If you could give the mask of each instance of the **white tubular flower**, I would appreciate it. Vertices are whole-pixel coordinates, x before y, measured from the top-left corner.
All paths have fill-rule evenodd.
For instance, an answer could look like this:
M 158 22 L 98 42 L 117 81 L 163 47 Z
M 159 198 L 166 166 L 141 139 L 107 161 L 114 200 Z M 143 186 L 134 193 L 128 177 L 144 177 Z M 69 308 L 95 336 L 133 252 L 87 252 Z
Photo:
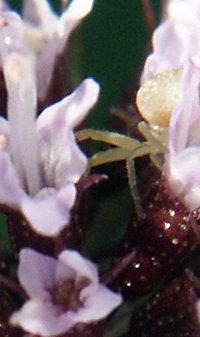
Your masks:
M 74 204 L 76 195 L 75 184 L 86 169 L 87 161 L 86 157 L 77 146 L 73 132 L 73 128 L 81 122 L 96 102 L 99 94 L 99 86 L 93 79 L 86 79 L 74 92 L 57 103 L 45 109 L 36 120 L 36 101 L 37 101 L 34 65 L 28 56 L 12 51 L 5 59 L 3 69 L 8 92 L 8 120 L 0 118 L 0 203 L 20 211 L 25 217 L 35 231 L 43 235 L 52 236 L 57 235 L 70 221 L 70 211 Z
M 25 33 L 28 40 L 35 50 L 37 55 L 37 67 L 38 89 L 39 99 L 44 99 L 47 93 L 47 90 L 51 80 L 56 59 L 63 51 L 66 45 L 71 32 L 77 27 L 80 22 L 92 9 L 94 0 L 73 0 L 59 18 L 54 12 L 53 12 L 47 0 L 24 0 L 24 13 Z

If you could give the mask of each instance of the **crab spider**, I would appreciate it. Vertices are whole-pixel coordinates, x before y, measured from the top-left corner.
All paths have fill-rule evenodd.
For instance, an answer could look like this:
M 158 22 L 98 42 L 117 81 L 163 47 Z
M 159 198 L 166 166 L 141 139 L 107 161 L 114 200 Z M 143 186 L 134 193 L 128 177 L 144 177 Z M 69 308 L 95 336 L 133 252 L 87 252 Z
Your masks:
M 180 85 L 182 74 L 182 69 L 165 71 L 157 75 L 152 79 L 144 83 L 139 90 L 137 94 L 136 103 L 141 114 L 147 122 L 141 122 L 137 125 L 139 130 L 146 140 L 140 141 L 123 134 L 121 134 L 114 132 L 89 129 L 82 130 L 76 133 L 76 136 L 79 141 L 91 140 L 103 142 L 112 145 L 113 147 L 107 150 L 98 152 L 91 157 L 89 161 L 89 169 L 103 164 L 125 160 L 126 164 L 129 185 L 137 211 L 140 213 L 140 209 L 138 193 L 136 185 L 136 176 L 135 172 L 134 161 L 136 158 L 148 155 L 157 168 L 161 171 L 163 166 L 163 154 L 167 152 L 167 137 L 168 129 L 171 113 L 179 98 L 180 94 Z
M 85 129 L 77 132 L 76 136 L 79 142 L 87 140 L 91 140 L 103 142 L 112 145 L 114 147 L 104 151 L 97 152 L 89 159 L 89 163 L 88 170 L 97 166 L 102 165 L 108 163 L 120 161 L 124 160 L 126 164 L 128 178 L 131 194 L 133 198 L 136 210 L 139 216 L 141 216 L 142 212 L 138 190 L 137 191 L 136 177 L 134 161 L 136 158 L 141 157 L 146 155 L 150 155 L 150 157 L 157 166 L 159 168 L 161 168 L 161 164 L 159 162 L 158 156 L 164 152 L 164 146 L 160 139 L 153 134 L 157 132 L 155 131 L 153 133 L 146 123 L 142 122 L 139 128 L 140 130 L 147 140 L 145 141 L 140 141 L 125 135 L 115 132 L 105 131 L 90 129 Z

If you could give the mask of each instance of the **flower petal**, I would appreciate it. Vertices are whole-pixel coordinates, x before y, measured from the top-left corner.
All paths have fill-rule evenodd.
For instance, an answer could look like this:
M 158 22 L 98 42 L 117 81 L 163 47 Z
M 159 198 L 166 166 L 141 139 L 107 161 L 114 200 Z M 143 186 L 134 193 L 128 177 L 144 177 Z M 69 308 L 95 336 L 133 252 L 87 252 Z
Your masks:
M 7 56 L 3 66 L 3 71 L 8 94 L 7 113 L 10 130 L 10 152 L 21 182 L 28 192 L 32 195 L 36 194 L 39 190 L 41 186 L 40 175 L 38 161 L 38 152 L 35 115 L 36 113 L 37 99 L 34 62 L 29 56 L 25 56 L 21 53 L 13 52 Z
M 24 288 L 29 296 L 44 299 L 50 299 L 50 295 L 49 291 L 55 286 L 55 277 L 57 265 L 57 261 L 54 258 L 38 253 L 32 249 L 28 248 L 25 248 L 20 251 L 20 262 L 18 272 L 18 277 L 21 284 Z
M 30 24 L 42 30 L 43 34 L 47 36 L 48 38 L 52 37 L 54 31 L 57 23 L 58 19 L 57 15 L 53 12 L 47 0 L 26 0 L 25 2 L 24 0 L 23 16 L 25 21 Z
M 59 37 L 63 39 L 63 38 L 67 39 L 73 29 L 79 24 L 80 20 L 90 13 L 90 10 L 91 12 L 93 6 L 94 0 L 73 0 L 68 7 L 61 16 L 58 22 L 57 28 L 56 30 Z
M 99 92 L 99 86 L 93 79 L 86 79 L 73 93 L 54 105 L 44 110 L 38 119 L 38 133 L 41 156 L 41 165 L 43 168 L 47 180 L 46 183 L 52 187 L 53 182 L 57 188 L 68 182 L 76 183 L 85 170 L 86 169 L 87 161 L 85 155 L 80 150 L 76 144 L 72 129 L 81 122 L 88 112 L 96 102 Z
M 142 77 L 142 82 L 149 80 L 157 74 L 165 70 L 176 69 L 182 67 L 185 61 L 191 57 L 199 53 L 200 49 L 200 18 L 198 12 L 200 9 L 200 2 L 193 1 L 176 1 L 170 0 L 167 9 L 167 20 L 159 26 L 155 31 L 153 35 L 153 52 L 147 59 Z
M 46 138 L 47 136 L 47 132 L 50 128 L 51 132 L 52 133 L 56 134 L 58 131 L 53 129 L 54 125 L 58 127 L 59 126 L 63 125 L 63 129 L 72 129 L 76 126 L 79 125 L 86 116 L 91 108 L 95 105 L 97 101 L 99 96 L 100 88 L 97 82 L 91 78 L 88 78 L 83 81 L 73 93 L 63 99 L 59 102 L 54 104 L 43 111 L 38 118 L 38 130 L 42 137 L 43 133 Z
M 25 303 L 25 305 L 18 311 L 11 316 L 10 321 L 11 325 L 16 325 L 22 327 L 26 331 L 33 334 L 50 337 L 51 336 L 59 335 L 69 330 L 74 324 L 70 319 L 70 318 L 65 315 L 60 316 L 60 309 L 56 306 L 49 302 L 44 302 L 39 299 L 34 299 Z
M 171 158 L 170 166 L 168 174 L 168 180 L 170 185 L 174 192 L 178 195 L 191 211 L 196 208 L 200 206 L 200 199 L 198 191 L 198 188 L 200 188 L 200 174 L 199 170 L 200 156 L 200 149 L 194 147 L 190 147 L 181 153 Z
M 58 20 L 57 25 L 53 25 L 55 32 L 51 39 L 45 44 L 41 52 L 38 56 L 38 65 L 37 69 L 38 85 L 38 90 L 39 96 L 41 100 L 45 99 L 49 85 L 50 84 L 56 59 L 63 51 L 67 44 L 67 41 L 71 32 L 77 27 L 83 17 L 84 17 L 91 11 L 93 4 L 94 0 L 73 0 Z
M 60 144 L 57 144 L 57 148 L 59 149 L 59 158 L 55 166 L 55 170 L 54 183 L 57 188 L 61 187 L 64 184 L 71 182 L 75 183 L 79 180 L 81 175 L 85 172 L 87 165 L 87 159 L 80 149 L 76 143 L 75 138 L 72 132 L 68 132 L 68 138 L 66 132 L 65 138 L 62 143 L 62 138 L 60 138 Z
M 75 251 L 65 250 L 60 254 L 58 258 L 59 264 L 61 263 L 65 265 L 65 266 L 73 271 L 76 276 L 75 278 L 77 281 L 81 278 L 87 278 L 87 279 L 91 280 L 91 282 L 96 284 L 98 282 L 98 278 L 97 269 L 95 265 L 87 259 L 82 257 L 79 253 Z M 58 268 L 58 273 L 56 277 L 57 281 L 59 281 L 61 276 L 61 274 Z
M 200 68 L 197 63 L 198 59 L 193 58 L 193 60 L 188 61 L 185 65 L 182 80 L 181 97 L 179 102 L 176 107 L 171 119 L 169 135 L 169 146 L 171 153 L 183 151 L 182 150 L 191 143 L 195 144 L 196 140 L 193 135 L 193 128 L 196 124 L 200 122 L 199 97 Z M 197 134 L 195 131 L 195 137 Z
M 200 157 L 200 138 L 198 128 L 200 125 L 200 111 L 199 94 L 200 72 L 200 59 L 193 59 L 193 60 L 185 64 L 182 82 L 182 92 L 180 101 L 172 115 L 169 132 L 169 154 L 166 158 L 166 163 L 164 171 L 168 180 L 170 186 L 174 193 L 181 198 L 181 199 L 187 206 L 191 210 L 200 206 L 199 190 L 200 186 L 200 173 L 199 169 Z
M 32 228 L 38 233 L 42 235 L 49 236 L 53 236 L 58 235 L 63 228 L 68 225 L 70 218 L 70 211 L 75 201 L 76 194 L 76 190 L 74 184 L 67 184 L 61 189 L 57 191 L 52 188 L 43 188 L 35 197 L 31 198 L 27 196 L 23 198 L 21 205 L 21 210 L 24 215 L 29 222 Z
M 83 299 L 84 303 L 84 306 L 77 311 L 76 314 L 72 315 L 73 319 L 78 323 L 79 322 L 89 323 L 90 322 L 99 320 L 104 318 L 107 316 L 122 303 L 122 296 L 113 292 L 103 285 L 99 284 L 97 288 Z M 83 289 L 81 293 L 82 296 L 82 292 L 86 289 Z

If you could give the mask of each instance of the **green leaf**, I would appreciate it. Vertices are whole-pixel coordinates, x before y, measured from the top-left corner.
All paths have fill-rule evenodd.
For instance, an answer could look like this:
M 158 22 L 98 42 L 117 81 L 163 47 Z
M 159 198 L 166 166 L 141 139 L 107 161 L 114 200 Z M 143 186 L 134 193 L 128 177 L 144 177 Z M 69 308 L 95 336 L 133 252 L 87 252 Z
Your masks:
M 97 256 L 101 256 L 116 246 L 122 239 L 125 233 L 127 225 L 131 219 L 131 215 L 133 208 L 133 203 L 128 185 L 123 186 L 122 184 L 120 187 L 120 178 L 118 186 L 111 186 L 107 183 L 102 188 L 100 194 L 98 191 L 98 196 L 96 200 L 94 200 L 95 204 L 95 208 L 93 213 L 93 217 L 89 228 L 86 235 L 86 239 L 84 247 L 84 253 L 90 256 L 96 257 Z

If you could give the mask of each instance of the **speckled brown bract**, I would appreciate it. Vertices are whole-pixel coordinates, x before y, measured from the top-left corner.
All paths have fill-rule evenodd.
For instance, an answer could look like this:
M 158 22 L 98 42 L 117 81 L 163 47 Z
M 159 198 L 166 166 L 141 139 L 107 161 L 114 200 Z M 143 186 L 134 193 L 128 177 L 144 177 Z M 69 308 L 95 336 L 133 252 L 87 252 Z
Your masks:
M 161 280 L 165 276 L 185 259 L 189 256 L 196 246 L 198 241 L 197 236 L 197 230 L 195 217 L 190 213 L 186 209 L 172 194 L 166 187 L 164 180 L 159 181 L 161 182 L 156 182 L 152 189 L 143 200 L 143 205 L 145 212 L 145 219 L 139 222 L 134 222 L 133 227 L 134 237 L 129 235 L 125 240 L 125 245 L 136 250 L 136 254 L 134 262 L 127 269 L 123 274 L 122 281 L 122 287 L 135 293 L 138 293 L 150 291 L 157 281 Z M 127 232 L 131 233 L 131 225 Z M 132 239 L 132 244 L 130 239 Z
M 28 246 L 38 250 L 42 253 L 51 255 L 55 255 L 61 251 L 64 247 L 80 249 L 81 235 L 81 228 L 78 228 L 78 223 L 74 224 L 72 218 L 72 221 L 57 237 L 51 238 L 39 235 L 34 231 L 21 213 L 8 208 L 4 208 L 4 212 L 8 217 L 8 225 L 11 243 L 13 251 L 16 257 L 21 249 Z M 74 216 L 76 221 L 78 219 Z
M 196 308 L 197 298 L 193 284 L 188 275 L 186 273 L 184 276 L 175 280 L 171 283 L 162 291 L 153 297 L 139 312 L 134 314 L 133 320 L 131 324 L 131 331 L 130 336 L 139 337 L 200 337 L 200 326 L 198 321 Z
M 89 324 L 88 326 L 83 324 L 78 324 L 77 327 L 72 330 L 71 333 L 61 336 L 62 337 L 95 337 L 102 337 L 103 335 L 103 324 L 101 321 L 100 323 L 94 324 Z
M 68 333 L 57 336 L 51 336 L 54 337 L 103 337 L 103 333 L 104 329 L 103 330 L 104 325 L 101 321 L 100 323 L 86 325 L 82 324 L 77 324 L 77 327 L 73 329 Z M 25 337 L 42 337 L 39 335 L 35 335 L 29 334 Z M 15 337 L 14 335 L 13 337 Z M 18 337 L 17 335 L 16 337 Z M 19 337 L 21 337 L 20 335 Z

